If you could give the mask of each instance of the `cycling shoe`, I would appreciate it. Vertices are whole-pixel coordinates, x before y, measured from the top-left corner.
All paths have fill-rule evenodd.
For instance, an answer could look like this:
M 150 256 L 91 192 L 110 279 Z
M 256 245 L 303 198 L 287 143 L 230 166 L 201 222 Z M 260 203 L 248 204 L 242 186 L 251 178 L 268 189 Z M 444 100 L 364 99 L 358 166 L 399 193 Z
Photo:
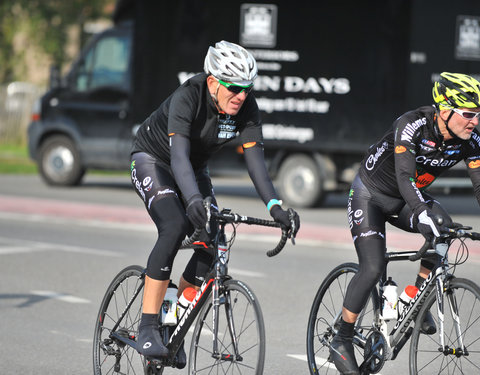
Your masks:
M 360 375 L 360 371 L 355 358 L 353 344 L 351 338 L 344 338 L 336 335 L 331 343 L 330 350 L 330 356 L 334 363 L 337 369 L 341 374 L 348 375 Z
M 139 334 L 137 342 L 137 351 L 141 354 L 147 357 L 156 358 L 163 358 L 168 356 L 168 350 L 162 341 L 158 327 L 158 325 L 139 326 Z
M 421 333 L 428 335 L 432 335 L 433 334 L 437 331 L 435 322 L 432 315 L 431 314 L 428 310 L 423 321 L 420 329 Z

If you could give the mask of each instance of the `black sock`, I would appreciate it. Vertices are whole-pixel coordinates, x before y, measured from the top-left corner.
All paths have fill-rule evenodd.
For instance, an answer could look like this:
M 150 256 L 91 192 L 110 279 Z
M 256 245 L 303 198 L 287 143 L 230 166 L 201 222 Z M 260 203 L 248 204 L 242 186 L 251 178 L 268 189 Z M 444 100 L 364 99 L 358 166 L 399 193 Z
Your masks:
M 343 338 L 353 338 L 354 333 L 354 329 L 355 323 L 349 323 L 344 321 L 342 317 L 339 326 L 338 335 Z
M 419 275 L 418 274 L 415 282 L 415 285 L 419 290 L 421 286 L 426 279 Z
M 150 314 L 142 313 L 141 319 L 139 327 L 142 327 L 150 325 L 158 325 L 158 322 L 159 314 Z

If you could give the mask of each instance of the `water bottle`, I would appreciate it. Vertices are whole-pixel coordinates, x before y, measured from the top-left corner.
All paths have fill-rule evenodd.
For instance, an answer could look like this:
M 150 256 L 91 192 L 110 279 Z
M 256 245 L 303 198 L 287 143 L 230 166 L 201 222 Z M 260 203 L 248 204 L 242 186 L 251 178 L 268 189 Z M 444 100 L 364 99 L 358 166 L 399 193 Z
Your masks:
M 404 290 L 399 297 L 398 310 L 398 314 L 400 317 L 406 307 L 410 304 L 411 300 L 415 297 L 419 289 L 416 286 L 412 285 L 407 285 Z
M 398 295 L 397 292 L 397 285 L 390 276 L 385 283 L 383 289 L 383 310 L 382 315 L 385 320 L 396 319 L 398 315 L 397 310 Z
M 191 287 L 187 287 L 183 292 L 179 299 L 178 298 L 177 309 L 177 319 L 180 320 L 190 304 L 191 304 L 195 297 L 197 292 L 195 288 Z
M 225 241 L 222 241 L 218 243 L 218 256 L 222 264 L 226 264 L 227 259 L 228 251 L 229 250 L 227 246 L 224 242 Z
M 162 316 L 161 320 L 163 325 L 177 325 L 177 317 L 176 313 L 177 307 L 177 297 L 178 289 L 174 283 L 170 283 L 167 289 L 161 309 L 161 316 Z

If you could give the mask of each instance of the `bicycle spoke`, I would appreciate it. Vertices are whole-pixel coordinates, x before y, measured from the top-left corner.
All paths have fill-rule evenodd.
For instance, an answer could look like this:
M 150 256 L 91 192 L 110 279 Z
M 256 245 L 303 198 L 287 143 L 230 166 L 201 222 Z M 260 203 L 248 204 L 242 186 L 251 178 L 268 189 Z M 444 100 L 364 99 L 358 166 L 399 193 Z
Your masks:
M 338 374 L 338 373 L 333 363 L 329 361 L 330 353 L 329 345 L 334 336 L 337 329 L 335 325 L 341 317 L 341 311 L 347 288 L 352 278 L 358 270 L 358 265 L 351 263 L 347 263 L 337 267 L 325 278 L 316 294 L 311 310 L 308 323 L 307 334 L 307 354 L 310 373 L 313 375 L 319 375 Z M 376 297 L 372 292 L 365 307 L 361 312 L 355 326 L 356 331 L 364 329 L 370 330 L 373 325 L 375 314 L 375 308 Z M 364 349 L 355 344 L 355 351 L 357 354 L 357 362 L 362 363 Z
M 216 353 L 217 358 L 212 358 L 213 351 L 212 344 L 213 327 L 206 321 L 212 319 L 213 310 L 211 301 L 204 306 L 196 325 L 190 352 L 191 371 L 196 374 L 263 374 L 263 369 L 265 344 L 263 320 L 257 300 L 244 284 L 234 280 L 225 281 L 223 296 L 225 300 L 224 309 L 219 309 L 219 314 L 216 318 L 219 327 L 217 341 L 219 353 Z
M 101 306 L 97 321 L 94 338 L 94 374 L 98 375 L 115 374 L 120 373 L 132 375 L 143 374 L 145 369 L 145 363 L 143 357 L 137 353 L 135 349 L 110 337 L 113 327 L 117 325 L 118 321 L 129 304 L 131 304 L 119 325 L 116 333 L 122 336 L 133 338 L 138 337 L 138 326 L 141 314 L 141 295 L 137 294 L 138 289 L 141 285 L 142 281 L 141 276 L 143 272 L 143 268 L 136 266 L 132 266 L 125 269 L 117 275 L 110 285 L 105 296 Z M 132 299 L 136 294 L 136 299 Z
M 480 372 L 480 314 L 479 310 L 480 304 L 480 288 L 469 280 L 453 278 L 448 283 L 445 289 L 444 334 L 444 340 L 445 348 L 441 348 L 438 331 L 435 335 L 425 335 L 420 332 L 420 326 L 415 328 L 412 338 L 410 354 L 411 372 L 419 374 L 423 373 L 430 374 L 433 368 L 439 374 L 471 374 Z M 424 311 L 430 311 L 438 327 L 440 323 L 436 298 L 436 293 L 431 293 L 426 300 L 423 308 L 419 315 L 419 319 L 423 318 Z M 463 341 L 464 348 L 460 347 Z M 459 330 L 456 328 L 459 323 Z

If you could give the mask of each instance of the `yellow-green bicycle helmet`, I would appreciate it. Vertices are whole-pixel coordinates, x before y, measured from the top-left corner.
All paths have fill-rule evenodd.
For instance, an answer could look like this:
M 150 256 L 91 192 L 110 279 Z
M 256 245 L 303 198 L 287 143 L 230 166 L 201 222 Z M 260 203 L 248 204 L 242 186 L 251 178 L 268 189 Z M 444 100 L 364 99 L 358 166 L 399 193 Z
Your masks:
M 440 79 L 435 82 L 432 92 L 434 101 L 440 110 L 456 108 L 476 108 L 480 107 L 480 83 L 474 78 L 465 74 L 444 72 L 440 74 Z

